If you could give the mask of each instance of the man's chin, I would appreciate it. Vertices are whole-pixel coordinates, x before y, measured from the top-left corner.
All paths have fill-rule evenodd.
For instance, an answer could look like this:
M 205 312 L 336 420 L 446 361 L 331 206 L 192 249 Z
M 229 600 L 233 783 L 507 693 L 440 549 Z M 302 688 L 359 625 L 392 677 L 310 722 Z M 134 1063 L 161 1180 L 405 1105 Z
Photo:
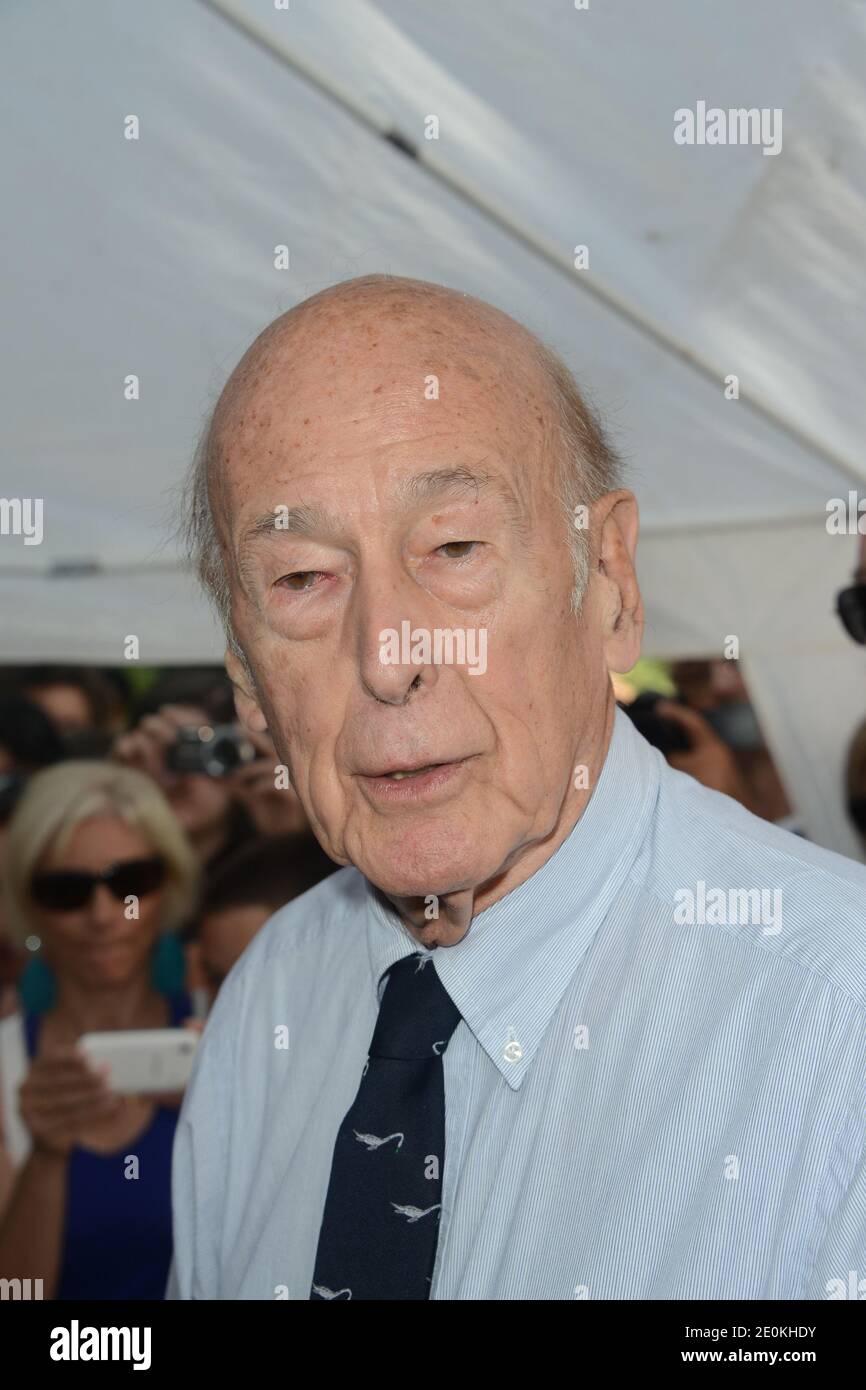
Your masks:
M 353 863 L 375 886 L 390 897 L 426 899 L 475 888 L 488 881 L 499 869 L 505 852 L 498 854 L 492 837 L 457 833 L 454 824 L 435 827 L 412 827 L 401 832 L 396 827 L 366 838 Z

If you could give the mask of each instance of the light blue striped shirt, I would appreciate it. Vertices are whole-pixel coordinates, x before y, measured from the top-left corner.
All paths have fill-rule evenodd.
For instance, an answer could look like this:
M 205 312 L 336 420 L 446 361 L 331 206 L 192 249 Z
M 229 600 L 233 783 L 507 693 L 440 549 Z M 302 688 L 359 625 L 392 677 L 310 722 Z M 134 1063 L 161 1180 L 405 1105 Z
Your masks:
M 619 712 L 598 786 L 569 837 L 537 873 L 475 919 L 461 942 L 432 951 L 434 966 L 463 1016 L 444 1055 L 446 1135 L 441 1218 L 432 1299 L 812 1299 L 866 1297 L 866 869 L 766 823 L 672 769 Z M 357 1092 L 378 1009 L 377 983 L 385 969 L 419 947 L 393 910 L 355 869 L 344 869 L 275 915 L 232 970 L 208 1022 L 178 1124 L 173 1169 L 175 1260 L 167 1296 L 178 1298 L 308 1299 L 335 1135 Z

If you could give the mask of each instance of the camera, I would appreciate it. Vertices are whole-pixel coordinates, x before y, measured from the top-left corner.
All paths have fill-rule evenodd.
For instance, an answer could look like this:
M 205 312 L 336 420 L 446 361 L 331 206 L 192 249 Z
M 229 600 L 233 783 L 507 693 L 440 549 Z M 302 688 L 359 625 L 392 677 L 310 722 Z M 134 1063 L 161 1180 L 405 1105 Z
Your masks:
M 258 755 L 253 744 L 233 724 L 220 725 L 184 726 L 179 730 L 175 743 L 168 747 L 166 754 L 166 765 L 170 770 L 180 773 L 195 773 L 217 778 L 226 776 L 237 768 L 253 761 Z
M 631 703 L 621 706 L 643 736 L 666 756 L 672 752 L 687 751 L 691 746 L 687 734 L 678 724 L 655 713 L 655 706 L 660 697 L 652 692 L 646 692 L 636 697 Z

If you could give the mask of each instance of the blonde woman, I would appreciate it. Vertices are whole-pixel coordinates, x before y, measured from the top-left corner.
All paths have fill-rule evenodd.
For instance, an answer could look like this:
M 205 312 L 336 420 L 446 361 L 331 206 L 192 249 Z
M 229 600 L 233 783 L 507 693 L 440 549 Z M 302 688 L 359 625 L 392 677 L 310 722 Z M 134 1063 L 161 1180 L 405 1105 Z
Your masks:
M 151 981 L 152 956 L 161 933 L 179 925 L 193 907 L 197 884 L 196 857 L 161 790 L 145 774 L 109 763 L 70 761 L 37 773 L 28 784 L 9 825 L 5 859 L 4 894 L 9 934 L 21 941 L 35 936 L 57 983 L 55 1006 L 42 1015 L 21 1013 L 0 1022 L 0 1110 L 6 1183 L 0 1198 L 0 1277 L 41 1278 L 45 1299 L 162 1298 L 171 1255 L 170 1160 L 179 1097 L 116 1096 L 75 1045 L 86 1032 L 179 1025 L 191 1014 L 187 997 L 159 995 Z

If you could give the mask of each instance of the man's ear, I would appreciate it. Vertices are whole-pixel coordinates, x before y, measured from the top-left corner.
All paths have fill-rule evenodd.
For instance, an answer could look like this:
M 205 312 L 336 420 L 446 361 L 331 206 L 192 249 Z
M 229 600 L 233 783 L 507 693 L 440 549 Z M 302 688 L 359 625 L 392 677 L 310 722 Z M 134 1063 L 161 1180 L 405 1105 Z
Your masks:
M 634 566 L 639 528 L 638 509 L 635 496 L 624 488 L 604 495 L 595 505 L 596 514 L 598 574 L 595 581 L 599 585 L 602 608 L 603 635 L 608 668 L 616 673 L 631 670 L 639 658 L 644 619 L 643 605 Z
M 235 706 L 240 723 L 253 732 L 267 732 L 267 722 L 246 669 L 238 656 L 231 648 L 226 648 L 224 661 L 227 673 L 233 685 Z

